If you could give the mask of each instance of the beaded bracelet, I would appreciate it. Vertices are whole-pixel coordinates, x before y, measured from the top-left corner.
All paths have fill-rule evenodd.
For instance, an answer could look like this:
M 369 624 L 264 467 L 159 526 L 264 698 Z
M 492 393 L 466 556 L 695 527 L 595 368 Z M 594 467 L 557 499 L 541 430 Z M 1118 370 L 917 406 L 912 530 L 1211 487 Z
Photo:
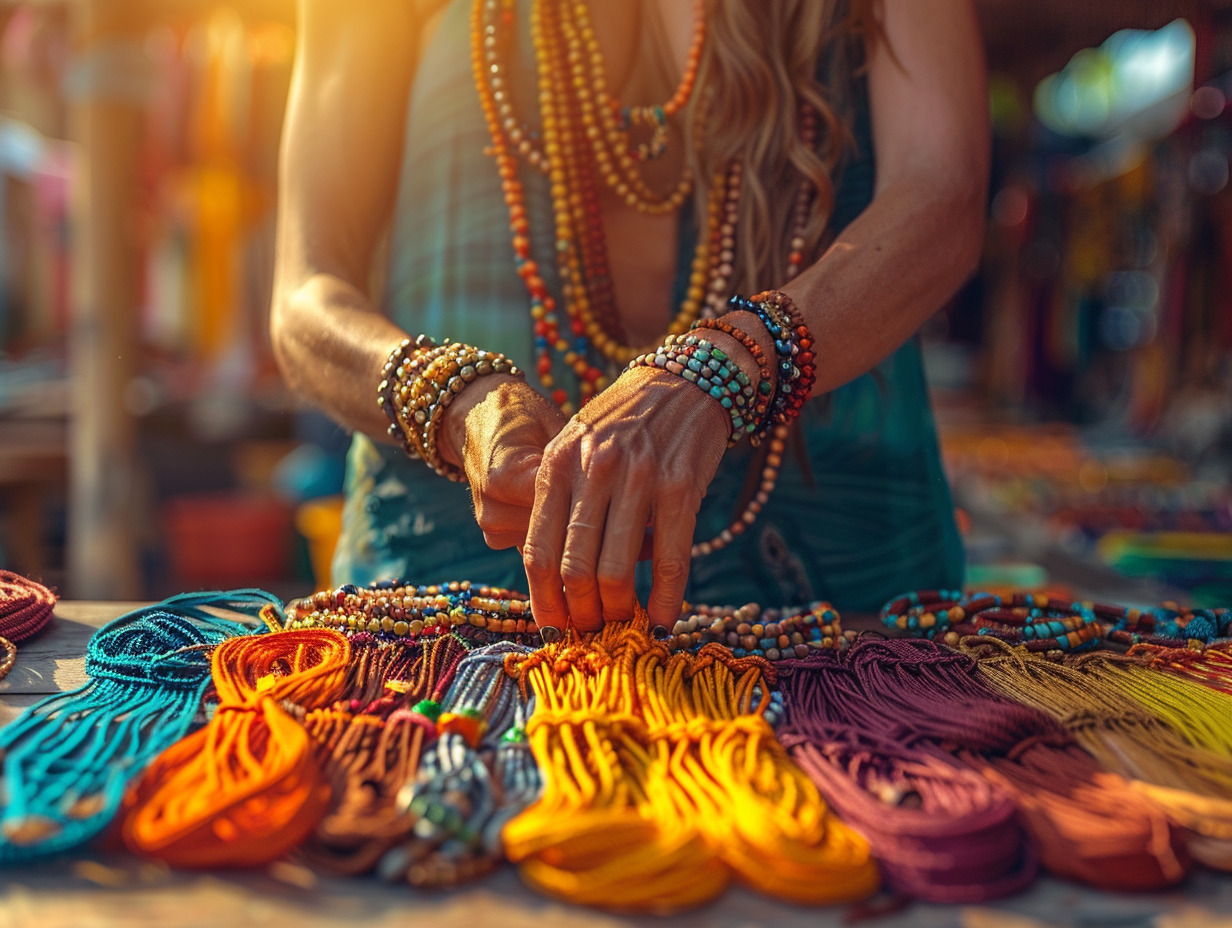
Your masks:
M 794 420 L 811 394 L 816 377 L 815 357 L 812 352 L 812 337 L 793 301 L 783 290 L 761 292 L 750 299 L 735 295 L 728 302 L 728 311 L 744 310 L 756 314 L 774 340 L 778 375 L 770 408 L 751 436 L 755 446 L 768 435 L 774 425 L 785 425 Z
M 401 438 L 407 455 L 423 460 L 438 474 L 456 482 L 465 482 L 465 472 L 442 461 L 436 445 L 439 429 L 445 410 L 467 385 L 480 377 L 492 374 L 506 374 L 523 377 L 521 370 L 503 355 L 458 343 L 438 345 L 426 336 L 421 336 L 414 341 L 416 351 L 408 357 L 409 340 L 405 340 L 395 348 L 385 366 L 379 390 L 380 405 L 391 420 L 390 434 Z
M 759 368 L 755 403 L 751 413 L 753 427 L 765 419 L 773 398 L 775 378 L 770 363 L 758 342 L 747 333 L 726 319 L 707 318 L 696 321 L 690 330 L 709 329 L 723 332 L 739 341 L 753 357 Z
M 730 448 L 757 424 L 749 415 L 756 393 L 748 376 L 729 360 L 727 355 L 708 341 L 693 335 L 669 336 L 655 352 L 638 356 L 629 363 L 627 370 L 642 367 L 654 367 L 676 375 L 692 383 L 720 402 L 729 415 L 732 427 L 728 443 Z

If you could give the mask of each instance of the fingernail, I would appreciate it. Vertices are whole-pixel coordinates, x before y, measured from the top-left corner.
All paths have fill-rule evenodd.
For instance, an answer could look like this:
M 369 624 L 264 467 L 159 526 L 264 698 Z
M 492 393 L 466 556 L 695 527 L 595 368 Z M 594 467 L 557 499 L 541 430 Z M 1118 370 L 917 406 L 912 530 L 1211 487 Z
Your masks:
M 661 625 L 654 625 L 651 630 L 653 637 L 657 640 L 662 641 L 668 639 L 670 635 L 669 629 Z
M 542 626 L 539 630 L 542 641 L 546 644 L 550 644 L 559 640 L 560 636 L 560 630 L 552 626 Z

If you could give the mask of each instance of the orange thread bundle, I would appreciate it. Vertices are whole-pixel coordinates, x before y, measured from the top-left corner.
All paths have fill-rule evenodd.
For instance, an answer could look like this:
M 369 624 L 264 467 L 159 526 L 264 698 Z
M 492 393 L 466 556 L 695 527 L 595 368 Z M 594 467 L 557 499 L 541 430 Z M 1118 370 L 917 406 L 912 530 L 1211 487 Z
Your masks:
M 155 760 L 135 790 L 122 826 L 124 842 L 133 852 L 162 859 L 175 867 L 259 866 L 282 856 L 306 838 L 326 808 L 330 797 L 300 718 L 306 710 L 329 704 L 344 692 L 351 649 L 346 637 L 331 630 L 305 630 L 231 639 L 216 647 L 210 663 L 219 703 L 213 718 L 205 727 L 172 746 Z
M 533 886 L 567 900 L 614 909 L 668 911 L 702 903 L 721 893 L 733 873 L 753 887 L 793 901 L 819 903 L 863 898 L 877 889 L 878 877 L 865 840 L 834 819 L 809 779 L 788 758 L 754 700 L 767 694 L 768 663 L 754 658 L 738 659 L 714 645 L 696 655 L 675 654 L 649 637 L 643 613 L 631 624 L 608 624 L 588 642 L 564 641 L 527 656 L 509 658 L 508 668 L 535 691 L 536 708 L 526 731 L 544 780 L 543 797 L 503 829 L 506 852 Z

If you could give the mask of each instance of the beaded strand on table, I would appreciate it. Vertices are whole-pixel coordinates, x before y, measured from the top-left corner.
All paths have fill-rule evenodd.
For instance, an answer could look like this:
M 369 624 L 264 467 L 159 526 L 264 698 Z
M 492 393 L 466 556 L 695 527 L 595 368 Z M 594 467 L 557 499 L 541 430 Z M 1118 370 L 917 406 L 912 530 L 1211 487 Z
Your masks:
M 11 571 L 0 570 L 0 650 L 4 651 L 0 659 L 0 680 L 7 676 L 14 665 L 17 653 L 16 644 L 42 631 L 51 621 L 57 597 L 49 588 Z

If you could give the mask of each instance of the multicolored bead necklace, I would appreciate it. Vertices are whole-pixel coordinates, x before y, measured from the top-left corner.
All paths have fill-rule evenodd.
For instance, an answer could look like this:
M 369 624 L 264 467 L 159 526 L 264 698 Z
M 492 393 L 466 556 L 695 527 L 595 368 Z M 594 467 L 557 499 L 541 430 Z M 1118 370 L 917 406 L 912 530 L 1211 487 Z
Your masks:
M 638 174 L 638 164 L 663 152 L 667 120 L 683 111 L 692 98 L 706 31 L 702 2 L 695 3 L 693 36 L 683 77 L 671 100 L 659 107 L 625 107 L 608 92 L 603 62 L 585 4 L 534 0 L 531 9 L 531 33 L 537 66 L 542 148 L 516 113 L 506 73 L 516 0 L 476 0 L 471 15 L 472 67 L 510 217 L 515 264 L 529 294 L 539 380 L 566 415 L 574 411 L 568 392 L 552 376 L 554 353 L 576 374 L 582 403 L 608 385 L 613 366 L 626 364 L 655 346 L 626 344 L 614 298 L 599 198 L 600 181 L 632 208 L 651 215 L 678 211 L 692 190 L 693 179 L 688 169 L 667 196 L 655 195 Z M 681 335 L 704 313 L 717 316 L 726 305 L 734 263 L 743 166 L 737 160 L 710 184 L 705 228 L 699 233 L 685 298 L 666 335 Z M 556 256 L 567 326 L 531 252 L 525 192 L 519 176 L 519 157 L 549 176 L 555 225 Z M 693 545 L 692 556 L 702 556 L 725 547 L 754 522 L 776 483 L 789 429 L 780 425 L 774 430 L 758 490 L 741 514 L 714 539 Z M 802 180 L 795 207 L 785 279 L 793 279 L 807 259 L 804 231 L 815 193 L 811 184 Z M 816 114 L 802 105 L 800 121 L 803 142 L 814 144 Z M 630 145 L 629 128 L 649 123 L 656 127 L 649 143 Z

